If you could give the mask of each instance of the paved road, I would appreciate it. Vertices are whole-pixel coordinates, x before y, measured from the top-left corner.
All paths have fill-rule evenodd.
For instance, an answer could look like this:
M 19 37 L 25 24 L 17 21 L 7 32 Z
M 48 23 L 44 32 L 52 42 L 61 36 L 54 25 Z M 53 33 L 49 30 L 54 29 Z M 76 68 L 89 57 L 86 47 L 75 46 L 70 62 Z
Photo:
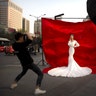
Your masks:
M 15 77 L 16 77 L 19 72 L 21 72 L 21 68 L 20 63 L 16 56 L 10 55 L 12 56 L 7 56 L 4 54 L 0 53 L 0 96 L 35 96 L 34 94 L 35 82 L 37 77 L 30 69 L 27 73 L 20 81 L 17 88 L 13 90 L 10 89 L 10 85 Z M 48 75 L 49 74 L 44 74 L 44 78 L 42 84 L 42 89 L 46 89 L 47 91 L 47 93 L 41 96 L 96 96 L 96 75 L 94 74 L 89 75 L 84 77 L 74 78 L 57 77 L 53 77 Z M 32 55 L 32 57 L 34 58 L 36 65 L 41 59 L 41 53 L 36 54 L 38 55 Z M 40 62 L 38 66 L 42 69 L 48 66 L 49 65 L 42 66 L 42 62 Z

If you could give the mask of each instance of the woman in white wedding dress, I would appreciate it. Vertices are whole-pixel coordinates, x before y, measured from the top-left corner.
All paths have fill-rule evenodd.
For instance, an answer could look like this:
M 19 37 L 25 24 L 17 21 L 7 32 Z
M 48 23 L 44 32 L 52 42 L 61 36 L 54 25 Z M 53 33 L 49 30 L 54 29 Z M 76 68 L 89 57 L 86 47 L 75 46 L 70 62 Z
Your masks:
M 57 67 L 52 69 L 48 71 L 48 74 L 52 76 L 56 76 L 69 77 L 80 77 L 88 75 L 92 73 L 92 70 L 90 68 L 86 67 L 80 67 L 74 59 L 73 54 L 74 56 L 75 51 L 75 47 L 79 47 L 80 45 L 79 44 L 75 39 L 74 41 L 74 36 L 72 33 L 70 36 L 70 39 L 68 43 L 69 49 L 68 65 L 67 67 L 63 66 L 61 67 Z

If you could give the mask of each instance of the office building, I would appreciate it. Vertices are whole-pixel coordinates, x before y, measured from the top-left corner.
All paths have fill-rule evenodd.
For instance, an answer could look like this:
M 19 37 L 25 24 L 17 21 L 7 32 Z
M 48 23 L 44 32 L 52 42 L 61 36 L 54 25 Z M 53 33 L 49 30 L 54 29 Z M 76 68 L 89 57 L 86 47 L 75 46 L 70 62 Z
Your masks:
M 41 35 L 42 32 L 40 31 L 42 30 L 41 27 L 41 19 L 39 19 L 35 21 L 34 24 L 34 33 L 37 37 Z
M 23 11 L 21 7 L 20 7 L 10 0 L 0 0 L 0 25 L 2 25 L 6 30 L 10 28 L 18 30 L 18 29 L 22 29 L 22 11 Z
M 29 27 L 30 28 L 29 26 L 30 24 L 29 20 L 28 20 L 25 18 L 23 18 L 22 23 L 22 28 L 25 32 L 29 32 L 30 31 Z

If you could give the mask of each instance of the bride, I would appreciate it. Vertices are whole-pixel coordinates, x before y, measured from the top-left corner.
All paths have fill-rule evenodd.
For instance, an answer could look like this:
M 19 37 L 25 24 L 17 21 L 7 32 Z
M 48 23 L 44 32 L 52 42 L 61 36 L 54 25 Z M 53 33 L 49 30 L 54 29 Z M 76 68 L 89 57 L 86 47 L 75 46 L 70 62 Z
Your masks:
M 72 33 L 70 36 L 70 39 L 68 43 L 69 49 L 68 65 L 67 67 L 63 66 L 64 67 L 60 67 L 54 68 L 48 71 L 48 74 L 52 76 L 56 76 L 69 77 L 80 77 L 85 76 L 91 74 L 92 70 L 90 68 L 86 67 L 80 67 L 74 59 L 73 54 L 74 56 L 75 51 L 75 47 L 79 47 L 80 46 L 78 42 L 75 40 L 74 41 L 74 36 Z

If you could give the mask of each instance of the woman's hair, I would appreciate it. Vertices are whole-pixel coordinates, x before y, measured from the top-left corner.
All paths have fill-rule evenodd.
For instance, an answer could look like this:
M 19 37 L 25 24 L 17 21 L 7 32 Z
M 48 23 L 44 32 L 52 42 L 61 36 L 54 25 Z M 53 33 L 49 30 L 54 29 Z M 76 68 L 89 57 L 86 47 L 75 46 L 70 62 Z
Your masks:
M 70 36 L 69 40 L 71 40 L 71 36 L 73 36 L 74 39 L 74 34 L 70 34 Z
M 74 37 L 74 34 L 71 34 L 69 35 Z

